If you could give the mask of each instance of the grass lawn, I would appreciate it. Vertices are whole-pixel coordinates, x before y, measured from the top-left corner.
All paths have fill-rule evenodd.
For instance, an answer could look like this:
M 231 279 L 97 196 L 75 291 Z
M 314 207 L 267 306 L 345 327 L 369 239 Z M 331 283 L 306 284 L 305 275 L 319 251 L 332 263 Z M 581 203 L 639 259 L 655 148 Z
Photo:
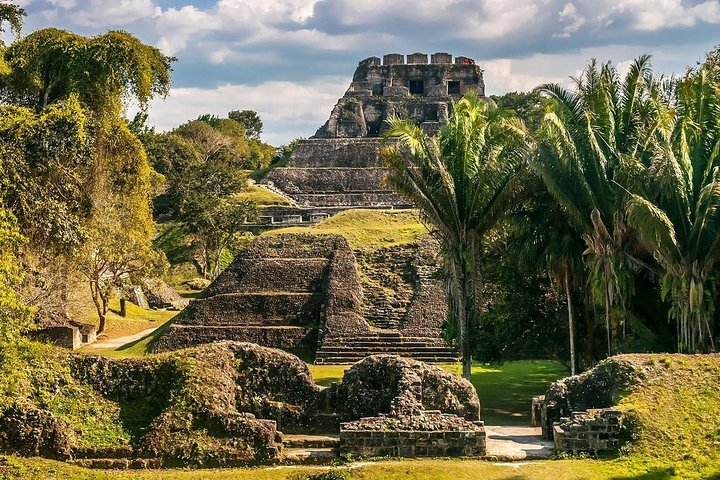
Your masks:
M 124 336 L 131 335 L 159 326 L 175 316 L 179 312 L 163 310 L 146 310 L 126 301 L 127 316 L 123 317 L 119 315 L 120 310 L 119 299 L 116 297 L 111 299 L 109 305 L 110 309 L 106 317 L 106 328 L 100 340 L 109 340 Z M 99 320 L 94 306 L 90 300 L 89 293 L 81 291 L 75 293 L 70 309 L 71 316 L 81 322 L 97 325 Z
M 78 351 L 81 353 L 85 353 L 93 355 L 101 355 L 113 358 L 121 358 L 140 357 L 150 353 L 150 348 L 152 344 L 158 337 L 164 333 L 172 322 L 172 318 L 161 324 L 155 323 L 152 325 L 158 327 L 155 331 L 138 340 L 128 343 L 117 348 L 97 349 L 91 349 L 85 348 Z
M 671 478 L 661 473 L 629 476 L 627 471 L 612 463 L 593 460 L 565 460 L 542 462 L 527 462 L 511 464 L 496 464 L 484 461 L 455 459 L 391 460 L 379 462 L 366 462 L 336 467 L 284 467 L 200 470 L 183 470 L 179 469 L 142 471 L 96 471 L 72 467 L 62 463 L 48 460 L 8 457 L 11 467 L 3 467 L 0 462 L 0 478 L 42 478 L 84 480 L 106 479 L 181 480 L 279 480 L 283 479 L 296 480 L 312 479 L 311 475 L 336 470 L 344 472 L 348 479 L 369 480 L 398 480 L 403 479 L 436 480 L 597 480 L 605 479 L 620 480 L 661 480 Z M 342 478 L 337 476 L 325 478 Z
M 558 362 L 547 360 L 524 360 L 507 362 L 497 365 L 489 365 L 475 364 L 472 369 L 472 383 L 478 392 L 482 408 L 481 418 L 489 425 L 530 425 L 530 402 L 532 397 L 544 393 L 552 382 L 569 374 L 564 366 Z M 309 365 L 315 383 L 326 386 L 333 382 L 340 382 L 344 371 L 351 366 L 348 365 Z M 461 366 L 457 364 L 439 365 L 449 372 L 461 374 Z
M 411 242 L 428 230 L 419 222 L 416 210 L 377 210 L 355 209 L 341 212 L 311 227 L 292 227 L 268 231 L 266 235 L 287 233 L 339 234 L 345 236 L 352 248 L 357 249 L 369 250 Z
M 254 201 L 258 206 L 275 205 L 287 205 L 288 201 L 283 197 L 256 185 L 249 184 L 247 190 L 236 194 L 234 196 L 237 200 L 244 201 Z

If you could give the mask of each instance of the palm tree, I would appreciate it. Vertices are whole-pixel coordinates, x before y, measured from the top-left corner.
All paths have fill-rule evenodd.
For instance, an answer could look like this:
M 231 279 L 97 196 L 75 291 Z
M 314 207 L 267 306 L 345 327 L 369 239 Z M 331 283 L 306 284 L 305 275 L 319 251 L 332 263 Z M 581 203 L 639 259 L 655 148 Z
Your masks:
M 652 143 L 655 153 L 648 163 L 634 163 L 641 180 L 627 187 L 632 190 L 626 205 L 627 222 L 635 229 L 642 244 L 657 260 L 663 270 L 662 287 L 663 296 L 671 301 L 670 316 L 677 321 L 679 351 L 714 351 L 713 332 L 713 317 L 715 306 L 717 272 L 715 268 L 720 257 L 720 171 L 717 166 L 720 159 L 720 81 L 714 79 L 705 68 L 687 73 L 685 78 L 673 85 L 669 103 L 667 98 L 656 98 L 654 104 L 662 121 L 653 132 Z
M 484 236 L 496 223 L 520 186 L 516 180 L 518 172 L 524 167 L 529 147 L 529 135 L 522 122 L 504 111 L 473 96 L 467 96 L 455 104 L 452 116 L 436 137 L 429 137 L 412 122 L 395 118 L 390 120 L 386 138 L 395 141 L 384 152 L 384 161 L 389 170 L 387 180 L 396 191 L 418 208 L 423 219 L 431 225 L 441 242 L 449 305 L 449 332 L 460 343 L 464 377 L 470 379 L 472 359 L 471 330 L 479 320 L 479 295 L 482 285 L 479 273 L 481 250 L 480 244 Z
M 637 263 L 631 254 L 633 247 L 625 222 L 623 209 L 625 192 L 615 183 L 620 179 L 631 178 L 634 172 L 627 168 L 627 158 L 645 159 L 650 155 L 646 132 L 655 120 L 652 109 L 648 109 L 647 92 L 654 83 L 648 56 L 636 59 L 629 72 L 622 81 L 614 67 L 609 63 L 599 66 L 593 59 L 579 78 L 573 80 L 576 87 L 572 90 L 556 85 L 540 86 L 540 91 L 553 100 L 553 108 L 548 111 L 538 132 L 539 142 L 539 155 L 533 165 L 546 187 L 565 214 L 570 225 L 584 242 L 589 288 L 594 301 L 604 308 L 608 355 L 612 353 L 614 332 L 618 326 L 612 314 L 616 306 L 623 310 L 633 291 L 633 269 Z M 621 311 L 621 322 L 624 330 L 624 315 Z
M 584 279 L 582 257 L 583 247 L 582 242 L 565 220 L 563 213 L 541 185 L 533 189 L 536 193 L 518 208 L 514 209 L 511 219 L 512 238 L 510 247 L 517 251 L 521 268 L 530 272 L 547 272 L 554 286 L 565 295 L 568 320 L 568 332 L 571 374 L 576 375 L 577 358 L 575 338 L 576 334 L 575 312 L 573 306 L 573 293 L 581 287 Z

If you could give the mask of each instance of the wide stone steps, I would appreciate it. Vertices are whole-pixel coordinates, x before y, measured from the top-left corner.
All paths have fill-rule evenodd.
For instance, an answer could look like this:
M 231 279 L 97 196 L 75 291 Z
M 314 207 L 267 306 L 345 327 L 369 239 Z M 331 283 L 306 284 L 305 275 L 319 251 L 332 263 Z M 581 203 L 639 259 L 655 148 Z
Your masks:
M 458 360 L 458 353 L 453 349 L 449 347 L 439 338 L 417 337 L 405 337 L 396 332 L 376 332 L 361 336 L 346 337 L 335 339 L 330 343 L 325 342 L 317 352 L 315 363 L 320 364 L 331 364 L 354 363 L 368 356 L 378 354 L 393 354 L 430 363 L 450 363 Z
M 207 298 L 197 300 L 190 305 L 186 314 L 180 316 L 176 324 L 216 326 L 251 325 L 261 325 L 304 324 L 313 320 L 319 315 L 320 301 L 319 294 L 312 292 L 244 292 L 220 294 Z
M 323 365 L 331 365 L 354 364 L 364 359 L 364 356 L 356 356 L 350 355 L 321 357 L 319 352 L 314 364 Z M 458 359 L 456 355 L 442 356 L 428 356 L 407 354 L 401 356 L 408 358 L 430 364 L 436 364 L 455 363 Z
M 339 444 L 339 435 L 315 435 L 293 434 L 283 434 L 283 446 L 286 448 L 336 448 Z
M 282 455 L 283 463 L 290 464 L 321 464 L 332 463 L 336 461 L 338 457 L 339 436 L 335 435 L 316 435 L 294 434 L 282 434 L 283 442 L 283 451 Z

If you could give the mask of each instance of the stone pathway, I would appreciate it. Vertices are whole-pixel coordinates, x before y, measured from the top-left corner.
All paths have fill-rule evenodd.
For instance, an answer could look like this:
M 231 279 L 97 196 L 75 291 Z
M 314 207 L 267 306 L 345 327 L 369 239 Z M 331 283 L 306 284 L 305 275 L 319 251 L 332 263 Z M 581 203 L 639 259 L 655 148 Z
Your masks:
M 131 343 L 141 339 L 154 332 L 159 327 L 154 327 L 132 335 L 125 336 L 102 342 L 98 342 L 88 345 L 83 348 L 85 350 L 114 349 L 119 348 L 129 343 Z
M 498 461 L 515 461 L 550 458 L 552 456 L 554 447 L 553 442 L 542 439 L 540 427 L 516 427 L 486 426 L 487 444 L 487 458 Z

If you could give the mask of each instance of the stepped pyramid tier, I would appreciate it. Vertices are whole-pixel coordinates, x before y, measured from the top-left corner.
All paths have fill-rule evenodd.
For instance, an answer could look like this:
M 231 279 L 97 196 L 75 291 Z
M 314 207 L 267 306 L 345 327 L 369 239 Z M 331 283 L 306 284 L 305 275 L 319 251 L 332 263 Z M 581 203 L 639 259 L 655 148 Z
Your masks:
M 343 236 L 334 235 L 282 234 L 260 236 L 207 289 L 203 298 L 192 301 L 154 345 L 154 351 L 173 350 L 199 344 L 222 340 L 246 341 L 294 352 L 314 355 L 318 363 L 343 363 L 354 362 L 372 354 L 391 353 L 431 362 L 447 362 L 457 359 L 456 351 L 444 344 L 440 334 L 447 310 L 443 288 L 432 276 L 437 245 L 426 237 L 412 244 L 383 248 L 370 252 L 353 251 Z
M 482 97 L 485 90 L 482 70 L 468 57 L 453 57 L 446 53 L 425 54 L 416 53 L 408 55 L 388 54 L 382 58 L 370 57 L 360 62 L 348 89 L 332 110 L 330 117 L 312 138 L 298 142 L 286 166 L 272 170 L 262 179 L 261 184 L 289 199 L 293 205 L 289 207 L 271 209 L 264 213 L 264 223 L 313 223 L 338 211 L 350 208 L 388 208 L 409 206 L 384 181 L 386 174 L 380 159 L 382 136 L 388 125 L 387 120 L 393 117 L 409 119 L 421 126 L 429 134 L 435 134 L 441 126 L 447 122 L 452 110 L 452 102 L 471 91 Z

